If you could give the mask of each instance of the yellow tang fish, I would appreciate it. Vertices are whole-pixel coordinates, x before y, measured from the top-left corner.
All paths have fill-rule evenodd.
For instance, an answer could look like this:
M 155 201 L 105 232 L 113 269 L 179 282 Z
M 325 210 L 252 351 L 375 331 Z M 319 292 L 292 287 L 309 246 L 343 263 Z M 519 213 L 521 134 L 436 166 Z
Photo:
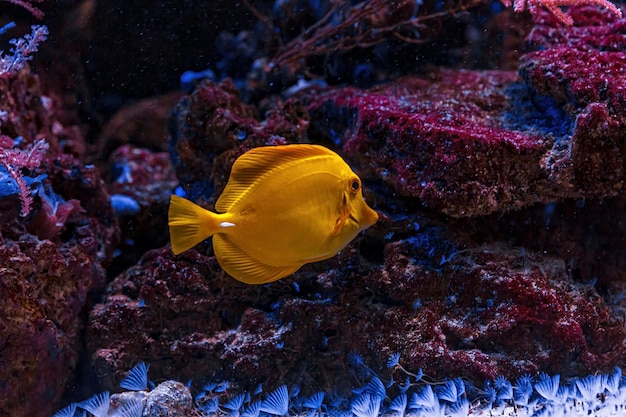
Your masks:
M 361 231 L 373 225 L 378 219 L 378 214 L 365 203 L 362 193 L 361 180 L 337 154 L 322 146 L 316 145 L 296 144 L 255 148 L 240 156 L 233 165 L 229 180 L 215 207 L 220 214 L 214 213 L 176 195 L 172 195 L 169 210 L 169 226 L 172 249 L 175 255 L 184 252 L 212 235 L 215 255 L 222 268 L 233 277 L 245 283 L 260 284 L 271 282 L 292 274 L 304 264 L 333 257 Z

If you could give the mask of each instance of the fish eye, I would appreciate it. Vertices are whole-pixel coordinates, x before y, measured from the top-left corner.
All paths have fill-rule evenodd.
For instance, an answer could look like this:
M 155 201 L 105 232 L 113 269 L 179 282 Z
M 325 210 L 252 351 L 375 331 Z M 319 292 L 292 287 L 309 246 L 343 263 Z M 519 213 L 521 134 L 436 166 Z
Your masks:
M 353 179 L 351 183 L 351 191 L 354 192 L 358 191 L 360 187 L 360 183 L 357 179 Z

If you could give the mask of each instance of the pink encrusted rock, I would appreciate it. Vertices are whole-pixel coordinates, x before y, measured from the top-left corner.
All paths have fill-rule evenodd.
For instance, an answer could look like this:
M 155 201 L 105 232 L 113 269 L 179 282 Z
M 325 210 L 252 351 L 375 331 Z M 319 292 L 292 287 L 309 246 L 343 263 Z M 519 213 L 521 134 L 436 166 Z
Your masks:
M 200 83 L 194 92 L 181 100 L 174 110 L 170 126 L 170 141 L 173 163 L 176 174 L 185 190 L 191 198 L 208 200 L 211 193 L 215 190 L 220 194 L 226 184 L 232 164 L 243 153 L 253 147 L 291 143 L 302 141 L 308 127 L 308 118 L 304 109 L 292 101 L 282 102 L 277 99 L 273 102 L 263 120 L 259 120 L 256 108 L 241 101 L 238 91 L 231 80 L 227 79 L 219 84 L 207 81 Z
M 90 301 L 90 294 L 103 288 L 106 280 L 106 271 L 119 237 L 118 227 L 99 170 L 79 160 L 87 147 L 72 111 L 67 109 L 55 94 L 44 95 L 40 78 L 25 67 L 15 78 L 0 83 L 1 134 L 13 138 L 21 136 L 22 148 L 42 138 L 49 146 L 41 163 L 30 172 L 23 170 L 21 174 L 41 178 L 30 188 L 34 191 L 32 209 L 26 217 L 19 216 L 19 200 L 12 198 L 0 198 L 0 311 L 0 415 L 16 417 L 52 415 L 67 388 L 75 381 L 74 371 L 80 359 L 85 310 Z
M 444 372 L 453 375 L 470 375 L 491 379 L 500 374 L 511 376 L 540 371 L 582 376 L 594 369 L 608 368 L 626 359 L 626 346 L 616 342 L 624 339 L 626 333 L 619 320 L 591 287 L 568 280 L 566 265 L 560 260 L 495 245 L 473 250 L 469 257 L 462 256 L 453 268 L 442 268 L 439 273 L 423 267 L 411 259 L 417 253 L 414 244 L 411 239 L 387 244 L 385 266 L 382 272 L 375 271 L 362 282 L 380 297 L 405 306 L 413 304 L 414 310 L 389 308 L 389 323 L 385 327 L 393 328 L 392 334 L 381 334 L 380 347 L 391 353 L 400 352 L 411 369 L 421 368 L 428 374 Z
M 573 17 L 575 24 L 571 26 L 565 26 L 557 24 L 553 14 L 543 8 L 539 8 L 534 15 L 535 24 L 525 40 L 531 50 L 543 49 L 548 50 L 558 47 L 566 46 L 582 51 L 598 50 L 611 51 L 623 51 L 624 46 L 624 31 L 626 23 L 626 18 L 617 19 L 608 10 L 593 6 L 570 6 L 568 12 Z
M 129 144 L 155 151 L 167 151 L 166 123 L 170 112 L 182 96 L 182 92 L 176 91 L 162 96 L 144 99 L 119 109 L 103 127 L 98 139 L 95 144 L 96 158 L 108 158 L 111 152 L 125 144 Z
M 369 364 L 381 364 L 393 353 L 400 353 L 403 366 L 414 371 L 420 368 L 435 379 L 456 375 L 478 382 L 501 374 L 509 378 L 541 371 L 571 376 L 609 369 L 626 361 L 626 347 L 620 341 L 626 336 L 624 328 L 592 287 L 569 279 L 567 265 L 561 259 L 509 249 L 506 245 L 494 244 L 453 256 L 455 262 L 432 262 L 433 255 L 424 254 L 419 239 L 411 238 L 387 244 L 383 266 L 372 266 L 359 261 L 359 251 L 349 247 L 334 259 L 306 267 L 291 277 L 263 287 L 246 286 L 226 276 L 214 258 L 191 250 L 175 259 L 167 249 L 149 252 L 136 267 L 117 277 L 108 288 L 106 299 L 92 311 L 86 341 L 103 388 L 113 389 L 129 367 L 141 359 L 151 363 L 151 376 L 156 379 L 175 373 L 181 381 L 192 378 L 200 383 L 225 379 L 233 382 L 233 390 L 250 389 L 262 382 L 266 388 L 285 383 L 348 392 L 355 381 L 346 379 L 349 352 L 360 352 Z
M 144 148 L 140 148 L 127 144 L 119 147 L 111 155 L 109 159 L 107 188 L 114 202 L 116 198 L 127 198 L 136 203 L 132 210 L 118 209 L 116 213 L 119 219 L 121 234 L 121 242 L 117 249 L 116 256 L 112 269 L 116 272 L 137 262 L 141 255 L 147 251 L 167 244 L 169 240 L 167 225 L 167 210 L 172 192 L 178 185 L 178 181 L 174 174 L 170 161 L 169 156 L 166 152 L 155 152 Z
M 368 170 L 370 178 L 381 179 L 402 196 L 419 199 L 425 206 L 455 217 L 468 217 L 506 211 L 556 199 L 614 196 L 623 190 L 626 147 L 621 139 L 626 133 L 626 51 L 625 21 L 593 7 L 573 7 L 572 11 L 576 27 L 555 26 L 547 12 L 539 13 L 539 23 L 529 36 L 529 43 L 540 50 L 522 56 L 519 71 L 521 79 L 514 73 L 501 71 L 483 72 L 438 70 L 424 78 L 405 78 L 368 90 L 334 88 L 307 90 L 300 97 L 310 114 L 313 136 L 342 144 L 344 153 L 356 164 Z
M 142 254 L 147 251 L 167 244 L 169 237 L 167 226 L 167 210 L 171 194 L 179 184 L 179 180 L 175 176 L 167 149 L 167 121 L 172 108 L 181 97 L 183 92 L 177 91 L 165 95 L 144 99 L 119 109 L 104 126 L 92 150 L 94 159 L 103 172 L 108 192 L 112 197 L 112 203 L 121 228 L 121 243 L 116 249 L 116 256 L 109 272 L 111 276 L 115 276 L 125 268 L 135 264 Z
M 192 379 L 197 380 L 213 378 L 258 382 L 269 374 L 269 368 L 275 369 L 277 357 L 290 354 L 279 349 L 280 335 L 286 332 L 277 321 L 270 318 L 261 308 L 267 308 L 278 294 L 273 290 L 259 293 L 259 287 L 245 285 L 234 280 L 221 271 L 215 259 L 192 250 L 174 259 L 170 249 L 165 248 L 148 252 L 137 266 L 131 268 L 116 278 L 109 286 L 106 299 L 91 312 L 87 339 L 88 348 L 102 384 L 109 389 L 117 385 L 125 370 L 133 366 L 139 356 L 151 365 L 151 375 L 175 375 L 182 380 Z M 289 285 L 283 283 L 281 293 L 289 290 Z
M 41 239 L 30 233 L 20 224 L 6 225 L 0 236 L 0 295 L 3 301 L 0 307 L 0 338 L 3 342 L 0 366 L 0 379 L 4 382 L 0 388 L 0 414 L 15 416 L 52 415 L 67 386 L 73 379 L 72 371 L 79 360 L 81 346 L 80 337 L 84 324 L 80 318 L 88 301 L 88 293 L 103 288 L 106 274 L 104 268 L 109 260 L 115 234 L 115 226 L 108 226 L 80 212 L 71 216 L 66 222 L 61 239 L 57 236 L 53 241 Z
M 614 196 L 622 193 L 625 174 L 625 150 L 623 139 L 626 132 L 626 19 L 615 20 L 606 12 L 593 7 L 573 7 L 571 12 L 577 25 L 570 27 L 554 27 L 546 22 L 546 15 L 540 15 L 538 24 L 527 39 L 536 50 L 521 57 L 519 71 L 529 89 L 537 97 L 549 97 L 575 120 L 573 131 L 559 149 L 556 145 L 544 161 L 554 181 L 570 188 L 582 197 L 596 196 L 601 197 Z
M 407 78 L 366 91 L 349 88 L 333 88 L 306 91 L 301 98 L 308 106 L 314 131 L 320 136 L 345 143 L 343 149 L 350 160 L 367 170 L 369 177 L 381 179 L 402 196 L 419 199 L 425 206 L 455 217 L 468 217 L 506 211 L 556 199 L 614 196 L 623 189 L 626 146 L 621 139 L 625 136 L 626 96 L 626 55 L 620 52 L 585 53 L 568 48 L 557 48 L 529 54 L 523 57 L 520 71 L 527 86 L 512 72 L 436 71 L 427 78 Z
M 554 139 L 536 130 L 528 129 L 524 131 L 512 128 L 508 113 L 515 110 L 509 92 L 520 80 L 515 73 L 502 71 L 482 72 L 441 70 L 425 78 L 407 77 L 390 84 L 366 91 L 349 88 L 333 88 L 306 92 L 302 98 L 308 105 L 313 127 L 323 136 L 331 136 L 331 126 L 338 139 L 344 142 L 344 153 L 365 170 L 370 178 L 380 178 L 402 196 L 419 198 L 427 207 L 458 217 L 473 216 L 518 208 L 553 197 L 555 188 L 540 161 L 553 145 Z
M 154 188 L 164 188 L 169 187 L 170 190 L 174 188 L 177 180 L 173 173 L 170 162 L 169 155 L 165 152 L 154 152 L 145 148 L 141 148 L 131 145 L 123 145 L 116 149 L 112 154 L 109 163 L 109 190 L 111 194 L 124 193 L 137 193 L 137 198 L 141 198 L 141 193 L 148 193 Z

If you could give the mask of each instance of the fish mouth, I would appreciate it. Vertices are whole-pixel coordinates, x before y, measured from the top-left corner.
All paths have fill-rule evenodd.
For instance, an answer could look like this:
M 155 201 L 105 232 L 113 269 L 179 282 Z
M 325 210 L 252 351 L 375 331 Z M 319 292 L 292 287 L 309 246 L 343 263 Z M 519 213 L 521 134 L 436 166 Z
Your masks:
M 361 230 L 365 229 L 373 225 L 378 219 L 378 215 L 375 211 L 371 210 L 371 215 L 368 213 L 362 213 L 361 220 L 355 216 L 355 215 L 352 211 L 347 218 L 350 220 Z

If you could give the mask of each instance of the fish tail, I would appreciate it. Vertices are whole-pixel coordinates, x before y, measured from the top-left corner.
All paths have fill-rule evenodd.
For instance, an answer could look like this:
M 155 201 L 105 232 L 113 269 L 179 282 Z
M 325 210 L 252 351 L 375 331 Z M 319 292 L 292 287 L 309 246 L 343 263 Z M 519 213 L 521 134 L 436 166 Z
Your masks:
M 170 204 L 168 214 L 168 221 L 172 251 L 177 255 L 191 248 L 219 231 L 224 223 L 220 221 L 220 215 L 209 211 L 188 200 L 173 194 L 170 200 Z

